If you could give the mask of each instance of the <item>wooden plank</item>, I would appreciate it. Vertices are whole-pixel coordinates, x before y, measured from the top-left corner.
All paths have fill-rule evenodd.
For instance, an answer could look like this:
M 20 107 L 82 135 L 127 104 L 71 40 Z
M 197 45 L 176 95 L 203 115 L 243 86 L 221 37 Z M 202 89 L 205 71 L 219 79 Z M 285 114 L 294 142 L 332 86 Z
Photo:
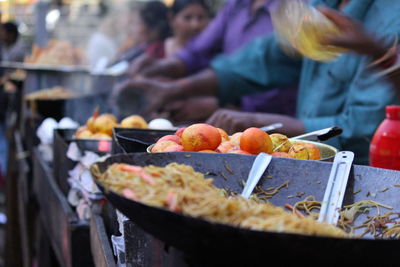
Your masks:
M 23 266 L 27 267 L 31 267 L 31 233 L 30 231 L 31 227 L 28 227 L 33 223 L 28 223 L 28 217 L 30 214 L 32 203 L 29 198 L 30 194 L 30 191 L 27 179 L 28 179 L 29 173 L 30 168 L 27 159 L 28 155 L 25 151 L 22 142 L 22 138 L 17 130 L 14 134 L 15 139 L 16 155 L 15 154 L 17 165 L 18 171 L 17 188 L 18 192 L 17 194 L 18 204 L 19 232 L 20 230 L 22 256 Z
M 8 132 L 8 142 L 9 147 L 8 150 L 8 158 L 7 175 L 5 180 L 6 200 L 6 211 L 7 219 L 5 239 L 5 266 L 23 266 L 21 255 L 21 246 L 19 230 L 18 225 L 19 220 L 18 205 L 18 192 L 17 185 L 18 173 L 17 162 L 15 157 L 16 153 L 14 131 L 10 131 L 12 132 Z
M 34 150 L 33 158 L 34 166 L 33 170 L 34 176 L 33 186 L 35 194 L 39 207 L 39 214 L 41 221 L 48 236 L 51 241 L 52 247 L 60 265 L 65 267 L 82 266 L 93 266 L 93 260 L 90 251 L 90 240 L 89 223 L 84 221 L 79 220 L 76 214 L 72 209 L 67 200 L 56 183 L 49 167 L 43 161 L 38 151 Z
M 54 182 L 51 176 L 49 175 L 50 171 L 45 165 L 40 156 L 39 153 L 34 152 L 33 159 L 33 171 L 34 175 L 33 188 L 39 207 L 39 211 L 40 221 L 44 228 L 53 248 L 55 254 L 61 266 L 70 267 L 72 266 L 71 258 L 70 235 L 70 222 L 78 220 L 71 209 Z
M 27 195 L 27 184 L 26 186 L 27 173 L 21 171 L 18 178 L 18 201 L 19 223 L 19 227 L 21 239 L 21 245 L 23 265 L 25 267 L 31 267 L 31 249 L 30 245 L 31 243 L 29 230 L 28 223 L 28 214 L 29 204 L 26 197 Z
M 115 267 L 116 265 L 114 256 L 112 251 L 111 244 L 109 237 L 107 234 L 103 219 L 98 214 L 92 213 L 90 226 L 91 240 L 91 249 L 94 261 L 96 267 Z

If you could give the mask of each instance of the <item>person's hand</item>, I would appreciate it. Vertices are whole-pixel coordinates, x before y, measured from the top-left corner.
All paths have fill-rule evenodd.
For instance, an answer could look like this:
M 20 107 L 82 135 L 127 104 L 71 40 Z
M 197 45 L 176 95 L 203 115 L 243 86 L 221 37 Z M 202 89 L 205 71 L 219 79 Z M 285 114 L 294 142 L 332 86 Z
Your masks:
M 141 69 L 140 74 L 145 77 L 158 77 L 160 76 L 173 78 L 178 79 L 176 78 L 181 78 L 187 75 L 186 64 L 177 57 L 168 57 L 163 59 L 157 60 L 145 66 Z
M 157 62 L 157 59 L 145 53 L 138 57 L 131 63 L 127 72 L 128 76 L 133 78 L 134 77 L 141 76 L 141 75 L 143 71 L 144 70 L 150 66 L 151 66 Z
M 197 122 L 204 121 L 212 115 L 218 108 L 218 102 L 216 97 L 192 97 L 192 98 L 175 101 L 170 103 L 165 106 L 164 111 L 169 114 L 169 118 L 176 123 L 180 123 Z
M 129 85 L 131 81 L 132 80 L 128 79 L 121 82 L 117 83 L 112 89 L 110 94 L 108 98 L 108 105 L 111 107 L 113 107 L 117 105 L 118 100 L 119 96 L 125 89 L 129 88 Z
M 150 116 L 154 113 L 158 113 L 167 103 L 175 99 L 174 90 L 174 83 L 170 82 L 161 81 L 153 79 L 137 78 L 135 79 L 130 79 L 119 84 L 114 88 L 112 93 L 110 97 L 110 105 L 115 105 L 117 101 L 119 95 L 122 91 L 127 90 L 135 90 L 139 93 L 144 94 L 147 101 L 146 108 L 143 112 L 143 116 Z
M 219 109 L 208 119 L 206 123 L 210 124 L 216 127 L 224 129 L 228 134 L 232 134 L 236 132 L 242 131 L 250 127 L 261 127 L 260 125 L 256 125 L 254 113 L 236 111 L 228 109 Z
M 322 13 L 336 25 L 340 31 L 340 34 L 326 36 L 323 41 L 323 45 L 331 45 L 343 48 L 357 53 L 371 56 L 375 58 L 379 58 L 385 54 L 386 48 L 380 44 L 368 32 L 367 33 L 361 24 L 355 20 L 333 9 L 321 6 L 322 7 L 318 7 L 319 11 Z
M 240 131 L 244 130 L 251 127 L 263 127 L 271 124 L 278 123 L 282 123 L 284 128 L 280 128 L 278 132 L 286 135 L 290 137 L 302 134 L 304 133 L 304 126 L 302 121 L 296 119 L 289 116 L 276 114 L 262 113 L 256 113 L 235 111 L 226 109 L 218 109 L 207 121 L 207 123 L 223 129 L 230 134 Z

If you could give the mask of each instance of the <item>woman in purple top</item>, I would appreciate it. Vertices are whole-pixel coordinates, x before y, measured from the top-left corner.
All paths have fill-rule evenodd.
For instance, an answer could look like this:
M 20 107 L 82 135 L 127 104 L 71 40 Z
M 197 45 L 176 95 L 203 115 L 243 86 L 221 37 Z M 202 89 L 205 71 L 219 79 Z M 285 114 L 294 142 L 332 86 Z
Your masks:
M 197 72 L 209 66 L 210 61 L 219 54 L 229 54 L 234 52 L 245 44 L 259 36 L 272 33 L 273 29 L 270 15 L 269 8 L 275 0 L 229 0 L 204 31 L 190 42 L 187 46 L 176 54 L 176 56 L 154 62 L 149 66 L 141 66 L 131 71 L 131 75 L 139 74 L 148 77 L 161 76 L 175 78 L 183 77 L 190 74 Z
M 209 25 L 200 35 L 195 38 L 183 49 L 178 52 L 175 56 L 156 61 L 149 65 L 145 66 L 135 66 L 135 68 L 130 70 L 130 76 L 159 77 L 180 78 L 200 71 L 208 67 L 211 60 L 220 54 L 231 54 L 243 47 L 243 46 L 256 38 L 273 32 L 273 27 L 270 14 L 270 10 L 278 0 L 229 0 Z M 270 112 L 289 115 L 293 115 L 295 111 L 296 95 L 296 87 L 292 86 L 286 90 L 271 90 L 265 93 L 251 96 L 251 95 L 243 97 L 240 109 L 247 111 Z M 199 121 L 207 119 L 218 106 L 216 98 L 193 98 L 189 97 L 183 101 L 171 103 L 162 110 L 173 120 L 179 123 Z M 155 80 L 148 80 L 150 84 Z M 282 100 L 286 103 L 282 106 Z M 153 116 L 158 116 L 161 114 L 157 114 Z

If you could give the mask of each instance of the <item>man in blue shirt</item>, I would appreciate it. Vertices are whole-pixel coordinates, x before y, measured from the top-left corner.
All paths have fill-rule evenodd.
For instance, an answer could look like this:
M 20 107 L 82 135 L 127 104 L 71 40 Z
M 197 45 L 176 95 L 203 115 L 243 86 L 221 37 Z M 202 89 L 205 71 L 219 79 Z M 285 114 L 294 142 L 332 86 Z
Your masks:
M 320 0 L 312 2 L 317 5 L 323 5 L 341 10 L 345 15 L 340 14 L 332 9 L 326 8 L 322 10 L 341 30 L 341 35 L 335 39 L 325 41 L 358 53 L 346 53 L 333 62 L 321 63 L 304 58 L 296 59 L 288 56 L 282 52 L 276 40 L 273 36 L 258 39 L 234 55 L 227 57 L 221 57 L 212 63 L 212 68 L 196 75 L 172 84 L 158 83 L 149 83 L 145 80 L 131 81 L 138 87 L 144 88 L 146 92 L 155 95 L 149 108 L 154 109 L 174 99 L 199 94 L 213 94 L 218 96 L 221 106 L 236 102 L 243 95 L 300 81 L 296 118 L 276 114 L 254 113 L 245 113 L 223 110 L 213 115 L 208 122 L 232 132 L 253 126 L 262 126 L 281 121 L 285 126 L 278 131 L 291 136 L 336 125 L 345 130 L 341 136 L 330 141 L 337 149 L 354 151 L 356 155 L 356 163 L 368 164 L 368 151 L 370 139 L 379 123 L 384 119 L 386 105 L 400 103 L 399 95 L 390 82 L 377 76 L 367 67 L 373 60 L 382 57 L 400 33 L 400 21 L 397 16 L 400 12 L 400 2 L 387 0 L 340 1 L 334 0 Z M 370 33 L 374 33 L 376 36 L 373 40 Z M 362 27 L 356 20 L 364 23 Z

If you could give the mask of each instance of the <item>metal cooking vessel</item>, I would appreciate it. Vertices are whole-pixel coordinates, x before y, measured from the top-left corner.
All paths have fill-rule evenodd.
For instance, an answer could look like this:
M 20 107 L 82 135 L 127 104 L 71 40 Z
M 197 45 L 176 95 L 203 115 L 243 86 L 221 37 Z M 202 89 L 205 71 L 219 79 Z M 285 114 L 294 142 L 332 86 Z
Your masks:
M 316 146 L 317 146 L 320 151 L 321 155 L 321 160 L 319 161 L 329 161 L 329 162 L 333 161 L 334 158 L 338 151 L 335 147 L 325 144 L 317 142 L 302 140 L 297 139 L 295 140 L 291 140 L 293 143 L 298 142 L 304 142 L 313 144 Z M 149 146 L 146 151 L 149 153 L 152 153 L 151 150 L 153 148 L 154 144 L 153 144 Z M 195 153 L 197 152 L 192 152 Z
M 400 240 L 374 240 L 369 237 L 358 239 L 343 239 L 249 230 L 207 221 L 200 218 L 195 218 L 176 213 L 160 208 L 148 206 L 125 198 L 120 195 L 106 189 L 98 182 L 99 186 L 112 205 L 146 231 L 167 244 L 179 249 L 201 266 L 266 266 L 268 262 L 278 261 L 282 266 L 291 263 L 294 259 L 298 262 L 326 262 L 327 258 L 330 264 L 369 264 L 376 261 L 386 266 L 397 263 L 397 253 L 400 248 Z M 213 178 L 215 185 L 239 193 L 242 189 L 242 180 L 246 178 L 256 156 L 229 154 L 183 153 L 134 153 L 113 156 L 102 162 L 97 164 L 101 172 L 114 163 L 126 163 L 142 166 L 149 165 L 164 166 L 172 162 L 184 163 L 192 166 L 197 171 L 204 173 Z M 311 194 L 318 200 L 322 201 L 332 164 L 327 162 L 278 158 L 274 158 L 259 184 L 262 188 L 275 187 L 286 181 L 290 181 L 289 186 L 283 189 L 269 201 L 275 205 L 282 206 L 287 203 L 292 205 Z M 393 207 L 393 212 L 400 211 L 400 203 L 397 199 L 400 189 L 393 185 L 400 184 L 400 172 L 361 166 L 353 166 L 345 195 L 344 206 L 362 200 L 370 199 Z M 357 222 L 365 221 L 367 214 L 358 216 Z M 390 188 L 384 192 L 378 192 L 385 187 Z M 354 194 L 357 189 L 360 193 Z

